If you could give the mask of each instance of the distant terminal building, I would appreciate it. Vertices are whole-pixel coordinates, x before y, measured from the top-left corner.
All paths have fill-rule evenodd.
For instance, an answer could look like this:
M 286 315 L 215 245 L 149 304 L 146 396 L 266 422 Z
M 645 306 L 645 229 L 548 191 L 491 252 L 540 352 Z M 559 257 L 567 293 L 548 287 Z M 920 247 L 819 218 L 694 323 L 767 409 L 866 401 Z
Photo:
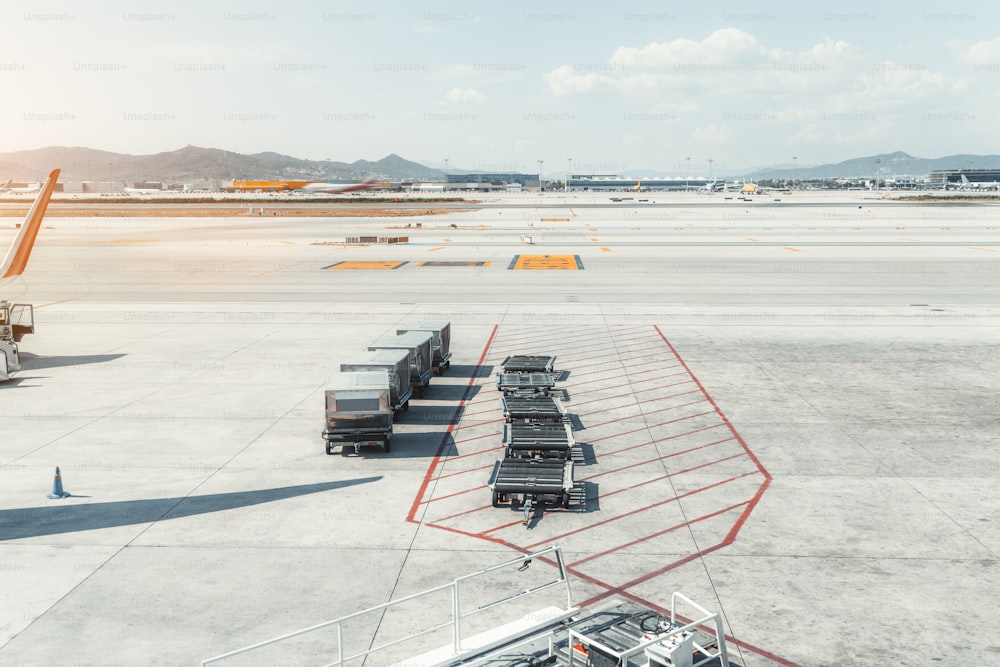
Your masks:
M 486 172 L 480 173 L 450 173 L 446 175 L 447 190 L 469 190 L 484 191 L 517 189 L 525 187 L 538 187 L 538 174 L 533 174 Z
M 573 190 L 602 190 L 609 191 L 640 190 L 669 190 L 702 189 L 712 181 L 704 177 L 676 178 L 653 177 L 647 178 L 630 178 L 609 174 L 572 174 L 569 179 L 569 188 Z M 446 177 L 446 189 L 453 190 L 485 191 L 527 189 L 536 189 L 540 186 L 538 174 L 510 173 L 449 173 Z M 564 178 L 545 179 L 546 185 L 555 184 L 561 187 L 565 182 Z
M 590 191 L 599 190 L 615 191 L 630 190 L 674 190 L 701 189 L 713 181 L 704 177 L 690 178 L 667 178 L 661 177 L 639 178 L 627 178 L 616 175 L 603 175 L 595 174 L 585 175 L 575 174 L 570 176 L 569 188 L 573 190 L 586 190 Z
M 933 171 L 928 175 L 929 186 L 944 189 L 951 188 L 958 188 L 969 184 L 992 185 L 1000 182 L 1000 169 L 955 169 Z

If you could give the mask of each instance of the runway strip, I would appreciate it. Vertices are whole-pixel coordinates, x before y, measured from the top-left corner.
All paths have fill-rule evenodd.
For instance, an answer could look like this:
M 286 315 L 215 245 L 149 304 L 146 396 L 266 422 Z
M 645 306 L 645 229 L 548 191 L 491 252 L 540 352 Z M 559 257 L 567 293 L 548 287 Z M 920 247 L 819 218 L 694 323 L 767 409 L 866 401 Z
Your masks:
M 414 499 L 407 520 L 463 536 L 500 544 L 526 554 L 555 542 L 565 548 L 573 575 L 604 590 L 579 604 L 588 606 L 615 595 L 658 608 L 652 580 L 733 543 L 772 480 L 770 475 L 657 326 L 588 327 L 554 333 L 549 327 L 494 326 L 461 402 Z M 555 387 L 575 421 L 574 435 L 583 454 L 577 458 L 575 480 L 581 488 L 581 507 L 574 509 L 548 508 L 526 531 L 519 516 L 492 506 L 486 481 L 494 461 L 504 455 L 501 440 L 503 421 L 490 371 L 510 354 L 555 354 L 557 369 L 569 377 Z M 616 580 L 617 570 L 602 559 L 639 551 L 667 554 L 657 568 Z M 729 637 L 733 643 L 785 666 L 794 664 L 766 650 Z

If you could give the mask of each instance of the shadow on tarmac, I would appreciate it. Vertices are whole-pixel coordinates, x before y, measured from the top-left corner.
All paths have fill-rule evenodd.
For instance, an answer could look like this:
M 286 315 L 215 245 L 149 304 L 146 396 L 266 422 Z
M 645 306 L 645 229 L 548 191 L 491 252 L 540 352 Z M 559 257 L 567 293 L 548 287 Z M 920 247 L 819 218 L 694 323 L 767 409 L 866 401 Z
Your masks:
M 428 388 L 424 397 L 429 400 L 440 400 L 457 401 L 463 400 L 470 401 L 480 390 L 480 385 L 474 385 L 470 386 L 462 385 L 452 385 L 438 384 L 436 385 L 432 383 Z M 421 399 L 417 398 L 413 400 L 419 401 Z
M 22 352 L 21 357 L 23 371 L 70 366 L 111 362 L 127 355 L 123 353 L 117 354 L 41 356 Z
M 443 375 L 450 377 L 470 378 L 489 377 L 492 373 L 493 366 L 489 365 L 450 365 Z
M 20 509 L 0 510 L 0 541 L 59 534 L 147 523 L 239 508 L 377 481 L 381 476 L 348 480 L 238 492 L 156 499 L 79 504 L 64 504 Z
M 441 434 L 436 432 L 429 433 L 394 433 L 391 442 L 390 452 L 384 452 L 380 445 L 370 446 L 363 445 L 356 450 L 353 443 L 337 444 L 332 455 L 375 460 L 421 458 L 433 458 L 437 453 Z M 451 443 L 451 435 L 446 436 Z

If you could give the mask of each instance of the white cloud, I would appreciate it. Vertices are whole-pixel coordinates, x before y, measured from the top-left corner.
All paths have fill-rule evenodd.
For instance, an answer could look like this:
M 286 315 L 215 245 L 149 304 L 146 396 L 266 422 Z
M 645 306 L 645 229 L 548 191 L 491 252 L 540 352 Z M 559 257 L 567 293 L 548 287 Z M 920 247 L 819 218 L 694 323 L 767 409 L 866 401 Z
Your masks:
M 613 89 L 618 85 L 615 79 L 607 76 L 592 73 L 578 74 L 570 65 L 564 65 L 544 75 L 546 81 L 553 95 L 560 96 L 576 93 L 585 93 Z
M 646 139 L 645 135 L 631 133 L 627 133 L 623 135 L 621 142 L 623 146 L 632 147 L 642 146 L 646 144 Z
M 701 41 L 683 38 L 665 42 L 655 42 L 639 48 L 622 46 L 616 49 L 599 73 L 580 73 L 568 65 L 561 66 L 544 75 L 551 93 L 558 96 L 599 91 L 631 93 L 675 91 L 681 89 L 694 93 L 721 94 L 749 94 L 764 90 L 778 94 L 813 92 L 838 88 L 850 81 L 852 74 L 862 68 L 865 61 L 861 50 L 847 42 L 826 39 L 805 50 L 797 51 L 765 46 L 751 34 L 735 28 L 716 30 Z
M 1000 62 L 1000 37 L 990 40 L 982 40 L 966 46 L 960 50 L 960 57 L 973 63 L 983 64 Z
M 686 100 L 681 102 L 666 102 L 655 104 L 653 107 L 654 112 L 690 113 L 699 110 L 699 105 L 695 102 L 690 100 Z
M 482 104 L 487 100 L 487 96 L 477 90 L 469 88 L 451 88 L 446 95 L 446 101 L 450 103 L 461 103 Z
M 695 129 L 692 134 L 692 138 L 699 142 L 717 144 L 722 144 L 727 142 L 732 133 L 731 129 L 726 127 L 713 124 Z
M 641 48 L 619 47 L 610 59 L 611 64 L 628 70 L 637 69 L 663 70 L 668 68 L 683 69 L 685 65 L 692 66 L 701 66 L 749 60 L 754 61 L 762 59 L 766 55 L 766 51 L 752 35 L 734 28 L 727 28 L 713 32 L 701 42 L 684 38 L 663 43 L 655 42 Z
M 771 112 L 775 120 L 780 122 L 789 121 L 802 121 L 815 119 L 820 114 L 816 109 L 809 107 L 790 107 L 788 108 Z

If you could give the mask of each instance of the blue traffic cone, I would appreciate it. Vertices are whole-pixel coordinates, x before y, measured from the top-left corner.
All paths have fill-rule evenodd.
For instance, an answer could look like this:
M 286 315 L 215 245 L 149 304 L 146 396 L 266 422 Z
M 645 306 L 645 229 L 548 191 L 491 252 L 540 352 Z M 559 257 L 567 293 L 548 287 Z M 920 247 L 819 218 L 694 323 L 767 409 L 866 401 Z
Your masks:
M 52 492 L 47 495 L 48 499 L 60 499 L 72 496 L 69 492 L 64 491 L 59 467 L 57 466 L 55 470 L 55 474 Z

